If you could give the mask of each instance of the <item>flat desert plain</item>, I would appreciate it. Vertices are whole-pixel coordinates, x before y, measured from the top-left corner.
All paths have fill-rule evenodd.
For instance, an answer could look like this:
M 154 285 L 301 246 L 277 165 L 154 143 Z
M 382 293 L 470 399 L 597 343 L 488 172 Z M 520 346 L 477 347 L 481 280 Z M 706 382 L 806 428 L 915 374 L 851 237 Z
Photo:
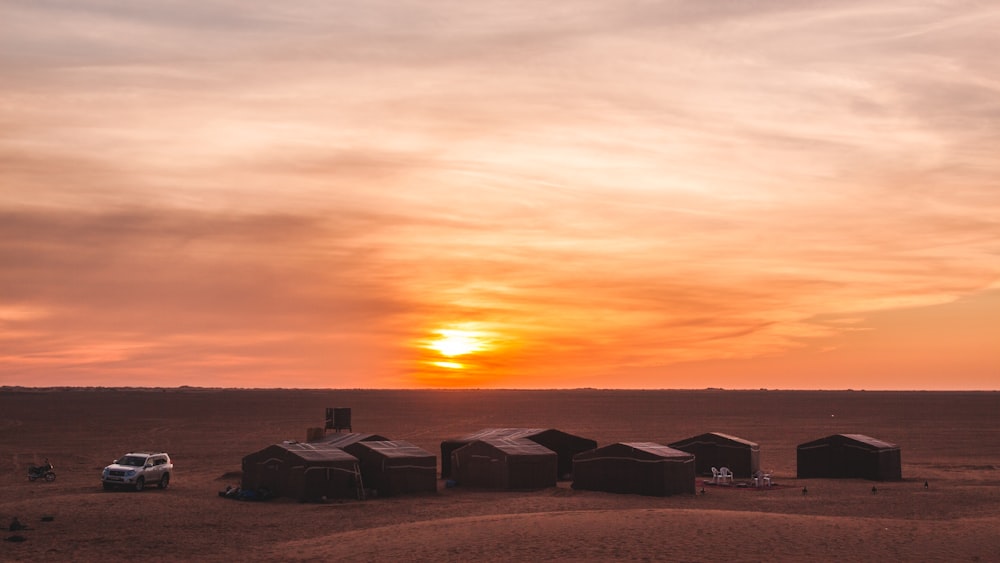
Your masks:
M 0 522 L 3 538 L 20 534 L 24 542 L 0 541 L 0 560 L 263 560 L 437 561 L 522 560 L 606 561 L 612 560 L 759 561 L 788 560 L 871 561 L 1000 561 L 1000 392 L 617 391 L 603 390 L 527 391 L 222 390 L 210 389 L 4 389 L 0 394 Z M 351 407 L 354 430 L 409 441 L 440 456 L 440 441 L 489 427 L 546 427 L 594 439 L 601 445 L 622 441 L 671 442 L 709 431 L 729 433 L 760 443 L 762 468 L 772 473 L 777 486 L 769 490 L 707 487 L 706 493 L 662 498 L 572 490 L 569 482 L 538 491 L 492 491 L 439 485 L 437 493 L 308 505 L 285 499 L 242 503 L 217 496 L 227 484 L 238 484 L 242 456 L 283 440 L 305 440 L 307 428 L 322 426 L 326 407 Z M 796 479 L 796 444 L 837 433 L 861 433 L 901 445 L 904 481 L 880 483 L 846 479 Z M 108 493 L 99 486 L 100 469 L 128 450 L 168 451 L 176 466 L 169 489 Z M 26 469 L 49 458 L 59 477 L 53 482 L 27 481 Z M 13 516 L 31 528 L 17 533 L 5 530 Z

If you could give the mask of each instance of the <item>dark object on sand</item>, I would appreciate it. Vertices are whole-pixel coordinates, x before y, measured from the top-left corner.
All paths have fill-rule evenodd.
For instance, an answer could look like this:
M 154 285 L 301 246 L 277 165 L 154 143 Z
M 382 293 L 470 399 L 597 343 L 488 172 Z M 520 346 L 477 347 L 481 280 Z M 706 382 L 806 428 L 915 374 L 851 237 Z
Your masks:
M 319 499 L 323 497 L 364 500 L 363 484 L 357 458 L 329 442 L 310 443 L 284 442 L 269 446 L 259 451 L 243 456 L 240 489 L 249 493 L 265 487 L 274 496 L 286 497 L 305 502 Z M 355 434 L 340 434 L 341 437 L 358 436 Z
M 23 536 L 19 535 L 12 535 L 4 538 L 4 541 L 15 542 L 22 542 L 26 540 L 27 538 Z
M 42 522 L 50 522 L 54 521 L 54 516 L 53 516 L 45 515 L 47 516 L 42 516 L 41 519 Z
M 431 453 L 405 441 L 360 441 L 343 447 L 345 451 L 358 458 L 359 467 L 365 487 L 377 491 L 378 496 L 389 496 L 417 492 L 437 492 L 437 458 Z
M 805 495 L 809 492 L 808 491 L 807 487 L 804 486 L 802 490 L 802 494 Z
M 225 490 L 218 492 L 218 496 L 234 500 L 249 501 L 258 501 L 269 500 L 272 496 L 270 490 L 265 487 L 261 487 L 255 490 L 244 489 L 239 486 L 226 486 Z
M 690 453 L 695 455 L 696 473 L 700 475 L 709 475 L 713 467 L 728 467 L 736 477 L 750 477 L 760 470 L 760 448 L 758 444 L 742 438 L 718 432 L 710 432 L 667 444 L 669 447 Z
M 835 434 L 797 446 L 797 475 L 798 479 L 815 478 L 862 478 L 877 481 L 901 481 L 901 467 L 900 446 L 861 434 Z
M 582 453 L 574 457 L 574 481 L 571 488 L 579 490 L 590 490 L 653 496 L 669 496 L 675 494 L 695 494 L 695 458 L 693 454 L 651 442 L 626 442 L 613 444 Z
M 27 529 L 27 526 L 21 523 L 15 515 L 12 519 L 8 527 L 9 531 L 15 531 Z
M 464 486 L 512 490 L 539 489 L 556 486 L 558 471 L 558 454 L 551 450 L 527 439 L 513 439 L 496 438 L 475 441 L 452 452 L 451 473 L 453 478 Z
M 557 462 L 557 478 L 568 480 L 573 470 L 573 457 L 577 454 L 597 448 L 597 441 L 577 436 L 555 429 L 533 428 L 486 428 L 474 433 L 457 438 L 441 441 L 441 479 L 452 478 L 452 453 L 465 446 L 479 440 L 502 439 L 526 439 L 536 443 L 556 453 L 558 457 Z
M 876 486 L 873 485 L 871 491 L 874 496 L 875 493 L 876 495 L 878 491 Z
M 28 481 L 34 481 L 40 478 L 50 482 L 55 480 L 56 475 L 50 462 L 46 459 L 44 464 L 40 466 L 29 466 L 28 471 Z
M 346 430 L 353 433 L 351 421 L 351 408 L 328 407 L 326 410 L 326 420 L 325 429 L 332 429 L 338 433 L 342 430 Z

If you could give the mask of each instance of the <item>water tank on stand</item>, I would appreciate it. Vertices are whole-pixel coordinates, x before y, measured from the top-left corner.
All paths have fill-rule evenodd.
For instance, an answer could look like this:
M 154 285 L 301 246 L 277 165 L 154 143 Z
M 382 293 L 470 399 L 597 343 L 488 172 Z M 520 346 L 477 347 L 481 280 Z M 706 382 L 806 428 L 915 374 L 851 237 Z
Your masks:
M 351 408 L 339 408 L 335 407 L 326 409 L 326 429 L 333 429 L 336 433 L 345 430 L 352 432 L 351 419 Z

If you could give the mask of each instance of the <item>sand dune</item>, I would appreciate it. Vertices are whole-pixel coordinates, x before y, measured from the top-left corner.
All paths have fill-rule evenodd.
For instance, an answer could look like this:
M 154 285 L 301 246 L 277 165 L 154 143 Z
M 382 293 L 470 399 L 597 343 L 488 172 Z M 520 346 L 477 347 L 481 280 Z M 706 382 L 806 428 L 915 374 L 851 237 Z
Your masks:
M 542 557 L 551 560 L 667 559 L 672 560 L 753 561 L 803 558 L 834 560 L 968 560 L 997 553 L 1000 546 L 995 534 L 1000 521 L 997 517 L 960 519 L 943 530 L 937 522 L 855 517 L 810 516 L 709 510 L 648 508 L 569 511 L 450 518 L 351 531 L 305 540 L 281 543 L 268 552 L 268 557 L 307 560 L 452 560 L 457 561 L 503 559 L 530 561 Z

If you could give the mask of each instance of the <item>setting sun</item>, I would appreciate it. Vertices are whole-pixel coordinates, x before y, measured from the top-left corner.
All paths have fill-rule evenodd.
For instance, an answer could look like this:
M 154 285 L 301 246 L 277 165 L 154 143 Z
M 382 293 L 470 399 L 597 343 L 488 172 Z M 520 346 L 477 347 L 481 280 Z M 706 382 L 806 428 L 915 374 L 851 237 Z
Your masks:
M 480 333 L 462 330 L 445 329 L 436 331 L 442 338 L 432 341 L 428 347 L 438 351 L 444 356 L 451 357 L 463 355 L 483 350 L 486 346 Z
M 437 387 L 474 387 L 488 385 L 502 377 L 511 359 L 511 338 L 502 336 L 496 327 L 473 321 L 442 323 L 436 326 L 445 328 L 430 328 L 425 332 L 426 336 L 414 343 L 419 350 L 412 359 L 412 371 L 410 377 L 424 386 Z

